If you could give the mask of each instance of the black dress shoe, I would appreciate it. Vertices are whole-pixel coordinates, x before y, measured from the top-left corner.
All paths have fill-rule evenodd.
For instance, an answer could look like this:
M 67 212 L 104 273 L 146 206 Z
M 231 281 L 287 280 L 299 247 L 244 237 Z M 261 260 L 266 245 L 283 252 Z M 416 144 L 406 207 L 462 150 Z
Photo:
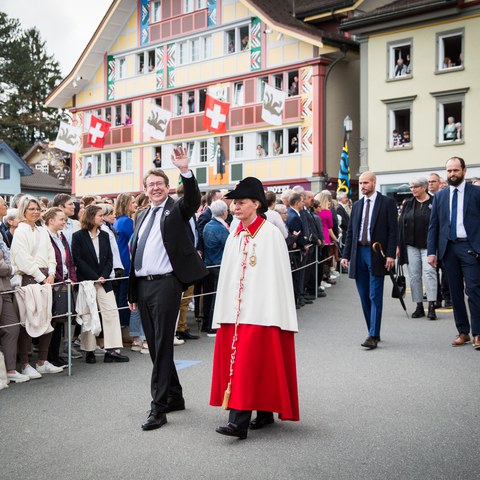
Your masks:
M 184 340 L 190 340 L 199 339 L 199 336 L 191 334 L 189 331 L 182 332 L 178 331 L 177 330 L 176 335 L 177 337 Z
M 167 418 L 165 413 L 162 413 L 151 411 L 146 421 L 142 424 L 142 429 L 146 431 L 149 430 L 153 430 L 161 427 L 165 424 L 167 423 Z
M 368 349 L 373 349 L 377 348 L 378 341 L 373 337 L 370 336 L 360 345 Z
M 85 359 L 86 363 L 91 364 L 95 364 L 96 362 L 96 358 L 94 352 L 86 352 L 86 356 Z
M 185 410 L 185 402 L 183 398 L 182 399 L 169 401 L 167 402 L 167 406 L 165 410 L 165 413 L 169 413 L 174 411 L 178 411 Z
M 68 362 L 63 359 L 59 357 L 57 358 L 49 358 L 48 361 L 54 365 L 54 366 L 64 368 L 68 366 Z
M 241 428 L 236 425 L 232 423 L 227 423 L 227 425 L 216 428 L 216 432 L 223 435 L 237 437 L 240 439 L 246 439 L 248 430 L 243 428 Z
M 445 300 L 445 305 L 444 303 L 445 308 L 452 308 L 453 306 L 452 301 L 450 300 Z
M 123 355 L 119 353 L 114 350 L 110 351 L 106 351 L 104 358 L 104 363 L 123 362 L 129 362 L 129 357 L 125 355 Z
M 306 300 L 310 300 L 312 301 L 316 299 L 314 295 L 306 295 L 305 298 Z
M 260 429 L 267 425 L 275 423 L 274 422 L 274 418 L 273 414 L 270 416 L 260 417 L 258 416 L 249 423 L 249 427 L 251 430 L 255 430 Z
M 313 301 L 305 297 L 303 300 L 304 304 L 313 304 Z

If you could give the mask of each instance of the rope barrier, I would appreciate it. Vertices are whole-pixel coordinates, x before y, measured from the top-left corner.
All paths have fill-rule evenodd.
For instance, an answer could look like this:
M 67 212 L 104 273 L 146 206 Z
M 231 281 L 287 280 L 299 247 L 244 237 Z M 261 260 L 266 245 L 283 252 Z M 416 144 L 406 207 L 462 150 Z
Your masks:
M 320 264 L 329 261 L 335 257 L 332 255 L 322 260 L 315 261 L 290 271 L 293 273 L 309 267 L 316 264 Z M 215 292 L 210 292 L 186 296 L 182 297 L 182 299 L 192 299 L 216 294 L 216 290 Z M 67 312 L 66 313 L 53 316 L 50 318 L 53 320 L 57 318 L 68 317 L 71 319 L 77 317 L 78 313 Z M 73 282 L 69 281 L 57 282 L 50 285 L 55 286 L 62 285 L 73 286 L 83 282 Z M 118 307 L 115 309 L 110 309 L 98 310 L 99 315 L 103 312 L 126 310 L 130 308 L 128 305 L 123 307 Z M 5 325 L 1 325 L 0 329 L 7 328 L 20 325 L 24 325 L 24 323 L 19 322 L 13 324 Z M 124 280 L 130 277 L 118 277 L 120 278 L 105 279 L 102 283 L 110 281 Z M 5 292 L 0 292 L 0 295 L 3 294 L 15 293 L 18 289 Z M 289 253 L 299 252 L 301 250 L 292 250 L 294 251 L 289 251 Z M 220 267 L 220 265 L 216 265 L 208 267 L 209 268 Z M 99 283 L 98 280 L 93 283 Z

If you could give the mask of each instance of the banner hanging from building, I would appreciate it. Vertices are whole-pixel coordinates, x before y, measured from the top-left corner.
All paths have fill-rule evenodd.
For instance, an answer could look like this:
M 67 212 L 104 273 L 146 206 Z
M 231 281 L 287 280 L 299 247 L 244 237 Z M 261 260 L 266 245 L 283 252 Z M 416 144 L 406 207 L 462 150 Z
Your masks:
M 81 127 L 71 125 L 64 122 L 60 122 L 59 130 L 56 139 L 54 143 L 55 148 L 65 151 L 69 153 L 73 153 L 80 148 L 82 131 Z
M 339 171 L 337 193 L 342 191 L 347 193 L 347 195 L 351 195 L 350 174 L 349 164 L 348 147 L 348 138 L 346 130 L 344 133 L 344 140 L 341 157 L 340 158 L 340 167 Z
M 168 124 L 172 115 L 170 111 L 163 109 L 154 103 L 152 103 L 150 113 L 144 124 L 143 132 L 148 135 L 158 140 L 163 141 L 165 138 Z
M 264 92 L 262 112 L 262 119 L 266 122 L 270 124 L 278 126 L 282 124 L 282 119 L 286 96 L 286 92 L 281 91 L 274 88 L 267 84 L 265 84 L 265 88 Z

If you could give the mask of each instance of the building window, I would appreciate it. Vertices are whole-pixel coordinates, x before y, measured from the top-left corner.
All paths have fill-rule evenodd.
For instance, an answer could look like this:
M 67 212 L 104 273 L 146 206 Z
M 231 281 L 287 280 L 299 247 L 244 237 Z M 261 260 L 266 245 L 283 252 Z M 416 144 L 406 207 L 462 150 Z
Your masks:
M 454 91 L 434 92 L 430 94 L 436 98 L 437 106 L 437 144 L 446 144 L 458 142 L 464 142 L 464 106 L 465 94 L 469 88 L 465 88 Z
M 155 50 L 149 50 L 151 51 L 146 52 L 148 56 L 148 71 L 151 72 L 155 70 Z
M 151 23 L 155 23 L 160 21 L 161 19 L 161 1 L 152 1 L 150 4 L 150 19 Z
M 235 83 L 234 84 L 234 95 L 233 102 L 234 106 L 239 106 L 244 105 L 244 86 L 243 82 L 237 82 Z
M 206 98 L 207 90 L 205 89 L 200 89 L 198 93 L 199 93 L 199 112 L 203 112 L 205 109 Z
M 399 79 L 411 76 L 412 72 L 412 66 L 411 62 L 412 56 L 412 40 L 408 39 L 393 43 L 388 43 L 388 78 L 393 79 Z
M 191 53 L 191 58 L 192 62 L 197 61 L 200 59 L 200 51 L 199 46 L 200 42 L 198 38 L 190 41 Z
M 110 174 L 111 172 L 111 155 L 112 154 L 108 153 L 106 154 L 105 155 L 105 174 Z
M 207 6 L 207 0 L 196 0 L 196 8 L 197 10 L 206 8 Z
M 382 100 L 387 106 L 387 149 L 408 148 L 412 146 L 412 141 L 413 139 L 411 133 L 413 102 L 417 95 L 413 96 L 392 99 Z
M 464 67 L 464 29 L 450 31 L 437 34 L 437 71 L 447 71 L 453 69 L 458 69 Z
M 138 54 L 137 55 L 137 70 L 138 74 L 143 74 L 145 70 L 144 54 L 143 52 Z
M 157 97 L 156 99 L 155 97 L 155 102 L 157 106 L 162 107 L 162 97 Z
M 131 103 L 127 103 L 124 108 L 125 112 L 124 121 L 123 123 L 126 125 L 131 125 L 132 123 L 132 105 Z
M 295 96 L 299 94 L 299 79 L 298 70 L 296 70 L 287 73 L 288 79 L 288 96 Z
M 121 152 L 112 152 L 112 159 L 115 163 L 115 169 L 116 173 L 118 173 L 122 172 L 122 161 Z
M 174 111 L 177 116 L 178 116 L 182 115 L 183 111 L 183 106 L 182 95 L 181 93 L 179 94 L 175 94 L 174 97 Z
M 234 146 L 235 158 L 243 158 L 244 154 L 244 140 L 243 136 L 235 136 L 234 139 Z
M 212 37 L 210 36 L 206 36 L 201 39 L 202 43 L 202 54 L 204 59 L 211 58 L 212 56 Z
M 268 83 L 268 76 L 264 76 L 266 77 L 262 77 L 258 78 L 257 83 L 257 101 L 259 102 L 263 102 L 264 98 L 265 87 Z
M 299 135 L 299 129 L 297 128 L 291 128 L 287 130 L 288 140 L 288 152 L 289 154 L 298 153 L 300 148 Z
M 117 79 L 122 79 L 126 77 L 126 58 L 124 57 L 117 59 Z
M 208 142 L 206 141 L 200 141 L 199 144 L 199 159 L 200 163 L 204 163 L 208 162 Z
M 249 33 L 249 26 L 245 25 L 225 32 L 225 50 L 227 54 L 230 54 L 251 49 L 250 48 Z
M 283 90 L 283 74 L 284 73 L 280 74 L 273 75 L 274 85 L 275 88 L 281 90 Z
M 133 169 L 133 158 L 132 151 L 130 150 L 128 150 L 124 152 L 125 160 L 125 171 L 132 171 Z
M 189 13 L 194 11 L 194 1 L 196 0 L 184 0 L 184 13 Z
M 101 175 L 103 172 L 102 163 L 102 159 L 100 155 L 94 155 L 93 158 L 94 161 L 96 166 L 96 171 L 97 175 Z
M 269 145 L 268 132 L 263 132 L 258 134 L 258 141 L 256 149 L 256 154 L 257 158 L 260 158 L 265 157 L 269 155 Z
M 5 180 L 10 179 L 10 164 L 4 163 L 0 163 L 0 179 L 1 179 Z
M 282 155 L 284 152 L 284 147 L 283 130 L 274 130 L 272 133 L 271 155 L 274 156 Z
M 187 92 L 187 113 L 194 113 L 195 111 L 195 91 L 191 91 Z

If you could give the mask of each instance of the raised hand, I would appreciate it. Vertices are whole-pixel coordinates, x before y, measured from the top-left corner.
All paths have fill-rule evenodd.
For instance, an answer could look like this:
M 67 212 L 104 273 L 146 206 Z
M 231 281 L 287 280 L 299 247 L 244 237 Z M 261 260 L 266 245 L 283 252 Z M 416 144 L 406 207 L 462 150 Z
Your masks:
M 188 169 L 189 161 L 187 151 L 187 149 L 182 147 L 176 147 L 173 151 L 171 158 L 172 163 L 179 169 L 181 173 L 186 173 L 190 170 Z

